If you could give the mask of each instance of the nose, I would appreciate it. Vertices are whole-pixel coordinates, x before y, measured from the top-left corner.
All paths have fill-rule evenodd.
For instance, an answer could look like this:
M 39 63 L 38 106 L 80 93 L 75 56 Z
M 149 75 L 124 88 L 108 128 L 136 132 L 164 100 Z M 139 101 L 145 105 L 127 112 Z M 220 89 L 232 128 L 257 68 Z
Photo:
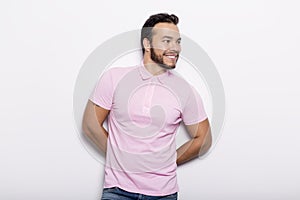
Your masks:
M 180 52 L 181 51 L 181 47 L 180 43 L 179 43 L 175 41 L 173 42 L 171 42 L 170 45 L 169 49 L 172 51 Z

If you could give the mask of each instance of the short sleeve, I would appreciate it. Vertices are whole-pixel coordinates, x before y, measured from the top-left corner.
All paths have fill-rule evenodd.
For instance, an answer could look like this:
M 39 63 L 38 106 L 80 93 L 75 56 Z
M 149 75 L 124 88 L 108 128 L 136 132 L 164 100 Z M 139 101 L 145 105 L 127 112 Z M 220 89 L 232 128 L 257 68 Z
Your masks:
M 197 91 L 192 87 L 191 88 L 185 104 L 183 108 L 182 115 L 182 119 L 185 125 L 189 125 L 198 123 L 206 119 L 207 117 L 207 115 L 205 111 L 202 99 Z
M 112 106 L 113 90 L 113 84 L 110 70 L 104 72 L 102 76 L 101 76 L 92 93 L 89 98 L 92 102 L 101 107 L 105 109 L 110 110 Z

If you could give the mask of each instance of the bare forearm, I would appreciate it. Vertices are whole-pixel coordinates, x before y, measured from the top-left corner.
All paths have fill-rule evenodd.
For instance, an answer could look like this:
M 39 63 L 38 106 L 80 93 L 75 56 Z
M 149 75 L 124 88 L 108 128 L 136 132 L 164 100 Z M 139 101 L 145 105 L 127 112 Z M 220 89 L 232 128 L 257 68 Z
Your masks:
M 185 143 L 177 149 L 177 165 L 183 164 L 184 163 L 196 157 L 199 153 L 199 148 L 197 144 L 196 143 L 198 142 L 194 140 L 196 139 L 192 139 Z
M 88 101 L 86 109 L 84 115 L 83 119 L 82 126 L 83 131 L 86 135 L 97 147 L 99 149 L 104 153 L 106 153 L 107 141 L 108 133 L 103 126 L 103 123 L 107 116 L 110 110 L 106 110 L 93 104 L 93 102 L 89 101 Z
M 207 140 L 204 140 L 200 138 L 194 138 L 188 141 L 181 146 L 177 149 L 177 165 L 183 164 L 184 163 L 206 153 L 209 149 L 211 145 L 211 137 L 209 136 L 205 139 Z
M 102 151 L 104 153 L 106 153 L 107 147 L 107 142 L 108 132 L 101 126 L 96 130 L 90 129 L 90 127 L 88 131 L 86 131 L 86 134 L 91 141 L 96 145 L 98 149 Z

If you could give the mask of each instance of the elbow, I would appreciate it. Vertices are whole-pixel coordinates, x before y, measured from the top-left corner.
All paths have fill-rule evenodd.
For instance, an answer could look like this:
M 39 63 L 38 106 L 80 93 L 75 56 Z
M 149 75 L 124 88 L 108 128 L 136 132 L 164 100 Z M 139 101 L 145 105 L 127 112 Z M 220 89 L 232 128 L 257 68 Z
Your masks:
M 205 153 L 207 153 L 210 149 L 212 146 L 212 141 L 210 140 L 206 145 L 205 149 Z
M 206 146 L 207 152 L 212 146 L 212 137 L 210 133 L 209 136 L 206 142 Z
M 83 120 L 82 125 L 82 131 L 84 134 L 86 136 L 90 138 L 92 134 L 91 131 L 89 124 L 85 121 L 87 120 Z
M 200 151 L 199 152 L 199 156 L 202 156 L 208 152 L 212 146 L 212 137 L 210 133 L 207 138 L 205 140 L 202 146 L 201 147 Z

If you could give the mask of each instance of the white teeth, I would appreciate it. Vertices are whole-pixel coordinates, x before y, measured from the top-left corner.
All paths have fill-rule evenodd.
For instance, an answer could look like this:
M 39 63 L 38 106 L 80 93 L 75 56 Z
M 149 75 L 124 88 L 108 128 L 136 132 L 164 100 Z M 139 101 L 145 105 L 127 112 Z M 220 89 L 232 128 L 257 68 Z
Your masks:
M 166 56 L 169 58 L 174 59 L 176 57 L 174 56 Z

